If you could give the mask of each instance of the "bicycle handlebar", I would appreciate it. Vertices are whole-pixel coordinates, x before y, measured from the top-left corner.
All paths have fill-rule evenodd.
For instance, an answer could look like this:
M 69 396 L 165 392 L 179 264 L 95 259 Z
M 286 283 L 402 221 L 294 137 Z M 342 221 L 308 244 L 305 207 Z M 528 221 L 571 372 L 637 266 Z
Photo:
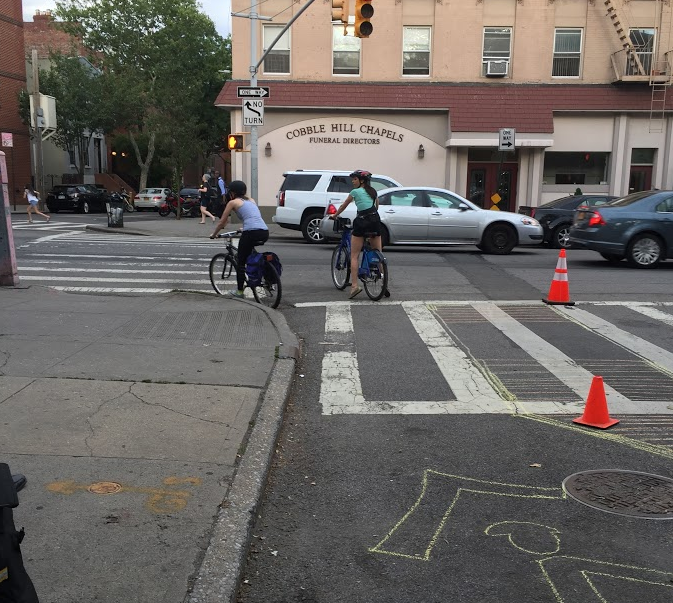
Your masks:
M 235 235 L 243 233 L 241 229 L 238 229 L 234 231 L 230 231 L 222 233 L 218 233 L 215 238 L 233 238 Z

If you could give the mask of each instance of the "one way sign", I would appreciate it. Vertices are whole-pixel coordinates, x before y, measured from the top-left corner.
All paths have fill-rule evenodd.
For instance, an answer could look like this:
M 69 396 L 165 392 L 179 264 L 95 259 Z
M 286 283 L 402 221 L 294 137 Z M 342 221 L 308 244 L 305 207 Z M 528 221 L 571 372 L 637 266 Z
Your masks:
M 501 128 L 499 131 L 499 151 L 503 151 L 514 150 L 515 144 L 515 128 Z

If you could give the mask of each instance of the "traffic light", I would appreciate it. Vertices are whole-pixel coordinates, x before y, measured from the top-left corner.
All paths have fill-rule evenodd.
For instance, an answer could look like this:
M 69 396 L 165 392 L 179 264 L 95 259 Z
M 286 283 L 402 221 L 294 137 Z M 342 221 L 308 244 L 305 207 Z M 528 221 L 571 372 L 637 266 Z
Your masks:
M 349 15 L 349 0 L 332 0 L 332 21 L 341 21 L 344 25 L 344 36 L 347 35 L 347 27 Z
M 372 4 L 372 0 L 355 0 L 355 17 L 354 36 L 361 38 L 367 38 L 373 33 L 373 27 L 369 20 L 370 20 L 374 13 L 374 9 Z
M 230 151 L 240 152 L 244 150 L 245 143 L 244 138 L 244 134 L 240 133 L 229 134 L 227 140 L 227 146 Z

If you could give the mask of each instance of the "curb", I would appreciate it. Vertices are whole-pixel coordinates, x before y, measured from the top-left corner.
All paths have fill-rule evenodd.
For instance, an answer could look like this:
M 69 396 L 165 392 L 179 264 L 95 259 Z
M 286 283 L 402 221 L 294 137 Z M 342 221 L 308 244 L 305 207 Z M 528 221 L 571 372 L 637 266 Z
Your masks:
M 124 230 L 121 228 L 115 228 L 105 227 L 94 225 L 86 225 L 85 230 L 110 234 L 126 235 L 145 236 L 151 236 L 150 234 L 144 231 L 136 230 Z

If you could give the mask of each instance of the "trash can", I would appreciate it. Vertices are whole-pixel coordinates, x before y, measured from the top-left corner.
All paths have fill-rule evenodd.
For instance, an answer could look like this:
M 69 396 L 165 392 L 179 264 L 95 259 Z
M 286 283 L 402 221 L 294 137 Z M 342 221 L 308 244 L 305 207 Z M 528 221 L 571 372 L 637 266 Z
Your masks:
M 108 219 L 108 227 L 115 228 L 120 228 L 124 226 L 123 221 L 124 205 L 123 200 L 109 199 L 106 204 Z

